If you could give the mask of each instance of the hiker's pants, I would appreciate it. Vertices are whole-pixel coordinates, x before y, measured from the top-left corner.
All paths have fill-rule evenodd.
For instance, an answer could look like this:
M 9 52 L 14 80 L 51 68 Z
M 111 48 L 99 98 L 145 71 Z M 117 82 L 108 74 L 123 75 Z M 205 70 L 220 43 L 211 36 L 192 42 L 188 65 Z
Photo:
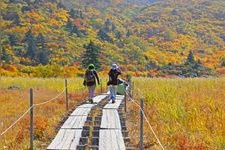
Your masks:
M 116 98 L 116 85 L 109 85 L 110 93 L 110 99 L 115 100 Z
M 88 97 L 89 99 L 93 99 L 96 86 L 97 85 L 91 85 L 93 86 L 88 86 L 89 96 Z

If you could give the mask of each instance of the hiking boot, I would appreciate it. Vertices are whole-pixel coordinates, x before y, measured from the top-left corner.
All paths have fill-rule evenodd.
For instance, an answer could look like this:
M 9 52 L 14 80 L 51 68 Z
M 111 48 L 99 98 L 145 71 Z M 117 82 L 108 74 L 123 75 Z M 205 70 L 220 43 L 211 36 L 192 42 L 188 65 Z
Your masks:
M 115 103 L 115 100 L 112 100 L 112 103 Z

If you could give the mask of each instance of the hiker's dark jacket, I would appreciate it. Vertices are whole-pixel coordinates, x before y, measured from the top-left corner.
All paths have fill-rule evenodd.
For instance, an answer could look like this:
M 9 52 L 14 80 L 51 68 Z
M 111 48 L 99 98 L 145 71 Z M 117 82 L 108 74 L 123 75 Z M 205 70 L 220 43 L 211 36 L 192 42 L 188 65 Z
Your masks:
M 119 74 L 120 76 L 121 72 L 116 69 L 111 69 L 108 74 L 109 76 L 109 82 L 108 80 L 107 85 L 117 85 L 118 84 L 117 79 Z

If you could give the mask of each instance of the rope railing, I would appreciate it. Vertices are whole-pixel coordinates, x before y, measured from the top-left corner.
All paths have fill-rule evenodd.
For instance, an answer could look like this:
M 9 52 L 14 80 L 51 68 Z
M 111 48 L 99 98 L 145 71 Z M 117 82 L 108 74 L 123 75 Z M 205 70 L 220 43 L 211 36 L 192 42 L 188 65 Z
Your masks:
M 56 99 L 62 94 L 65 92 L 65 88 L 63 91 L 58 94 L 58 95 L 51 99 L 45 102 L 40 103 L 36 104 L 34 104 L 27 109 L 17 120 L 13 123 L 5 130 L 0 134 L 1 137 L 3 135 L 10 129 L 18 122 L 31 110 L 34 106 L 38 106 L 43 105 L 52 101 Z
M 150 129 L 156 139 L 158 143 L 162 149 L 163 150 L 165 150 L 163 146 L 158 137 L 154 131 L 153 128 L 150 123 L 146 116 L 145 112 L 144 111 L 138 103 L 136 102 L 135 101 L 130 95 L 130 93 L 129 95 L 125 89 L 125 93 L 131 101 L 132 102 L 138 107 L 139 107 L 139 108 L 141 111 Z
M 0 134 L 1 137 L 3 135 L 10 129 L 18 122 L 33 108 L 33 104 L 31 107 L 27 109 L 28 110 L 24 112 L 23 115 L 22 115 L 12 124 L 4 131 Z
M 34 104 L 34 106 L 38 106 L 43 105 L 52 101 L 56 99 L 62 94 L 65 92 L 66 88 L 64 90 L 55 97 L 45 102 L 40 103 L 36 104 Z

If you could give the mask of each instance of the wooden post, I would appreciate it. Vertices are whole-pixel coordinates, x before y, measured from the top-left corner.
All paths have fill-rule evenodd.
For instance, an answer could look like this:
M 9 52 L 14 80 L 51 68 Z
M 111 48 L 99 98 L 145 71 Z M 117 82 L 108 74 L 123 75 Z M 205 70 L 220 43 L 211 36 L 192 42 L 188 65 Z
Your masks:
M 34 137 L 33 132 L 34 134 L 33 129 L 34 131 L 33 124 L 33 90 L 31 87 L 30 92 L 30 108 L 31 106 L 30 113 L 30 150 L 33 150 L 33 141 Z
M 68 92 L 67 79 L 65 79 L 65 83 L 66 95 L 66 109 L 68 112 L 69 107 L 68 109 L 69 106 L 68 105 Z
M 128 83 L 129 86 L 128 91 L 129 96 L 131 97 L 131 90 L 132 86 L 131 88 L 132 84 L 131 86 L 131 80 L 129 80 Z
M 140 112 L 140 140 L 139 145 L 140 143 L 139 147 L 139 150 L 143 150 L 143 99 L 141 99 L 140 102 L 141 109 Z
M 124 107 L 125 113 L 127 111 L 126 102 L 126 85 L 124 83 Z

